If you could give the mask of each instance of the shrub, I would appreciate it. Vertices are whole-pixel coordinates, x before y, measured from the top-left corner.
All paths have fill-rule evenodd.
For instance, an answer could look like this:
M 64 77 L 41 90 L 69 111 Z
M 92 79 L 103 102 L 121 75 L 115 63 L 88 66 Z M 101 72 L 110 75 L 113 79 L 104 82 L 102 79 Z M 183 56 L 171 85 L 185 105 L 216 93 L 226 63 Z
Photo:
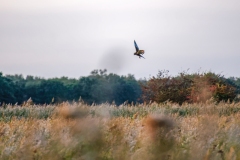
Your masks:
M 223 76 L 210 72 L 202 73 L 188 74 L 185 72 L 183 72 L 178 75 L 174 77 L 168 75 L 168 70 L 163 70 L 158 73 L 156 78 L 154 76 L 144 83 L 141 83 L 142 91 L 142 100 L 147 102 L 152 101 L 159 103 L 169 100 L 169 101 L 181 104 L 185 102 L 193 103 L 200 102 L 205 102 L 211 98 L 218 102 L 222 101 L 226 101 L 230 100 L 231 101 L 237 96 L 236 89 L 233 85 L 229 84 Z

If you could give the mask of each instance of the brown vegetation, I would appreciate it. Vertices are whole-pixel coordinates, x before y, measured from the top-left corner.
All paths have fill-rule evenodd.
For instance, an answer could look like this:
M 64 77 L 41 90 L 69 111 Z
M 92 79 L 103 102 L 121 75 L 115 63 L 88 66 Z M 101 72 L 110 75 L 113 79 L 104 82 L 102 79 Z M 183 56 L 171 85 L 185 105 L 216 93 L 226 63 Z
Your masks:
M 175 102 L 181 104 L 185 102 L 192 103 L 201 102 L 205 102 L 212 98 L 217 102 L 224 101 L 229 101 L 227 100 L 233 101 L 237 95 L 236 88 L 225 81 L 227 80 L 223 77 L 214 73 L 208 72 L 206 73 L 188 74 L 184 72 L 179 74 L 179 76 L 173 77 L 168 75 L 168 71 L 159 71 L 157 77 L 153 77 L 145 83 L 141 83 L 142 89 L 142 97 L 143 101 L 154 101 L 158 103 L 162 102 L 167 101 Z
M 0 159 L 78 159 L 121 160 L 136 159 L 143 160 L 168 159 L 189 160 L 194 159 L 198 160 L 223 159 L 229 160 L 236 159 L 240 159 L 240 146 L 238 142 L 240 127 L 240 103 L 222 103 L 216 104 L 208 101 L 205 103 L 183 104 L 181 105 L 170 103 L 159 104 L 155 103 L 145 105 L 141 104 L 136 106 L 124 105 L 117 107 L 113 105 L 105 104 L 94 106 L 89 106 L 82 103 L 75 103 L 73 104 L 65 103 L 55 106 L 38 106 L 34 105 L 25 107 L 15 106 L 8 106 L 0 109 L 1 118 L 0 125 Z M 45 113 L 47 116 L 40 115 Z

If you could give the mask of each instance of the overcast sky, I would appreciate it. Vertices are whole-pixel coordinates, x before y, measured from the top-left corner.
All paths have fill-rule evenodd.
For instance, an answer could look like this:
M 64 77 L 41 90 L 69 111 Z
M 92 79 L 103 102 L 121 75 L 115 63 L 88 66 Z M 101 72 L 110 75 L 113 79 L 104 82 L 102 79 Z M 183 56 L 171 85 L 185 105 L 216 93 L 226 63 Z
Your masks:
M 57 0 L 0 0 L 0 71 L 4 74 L 18 74 L 38 76 L 48 78 L 65 76 L 77 78 L 81 76 L 87 76 L 94 69 L 106 69 L 110 72 L 116 73 L 120 75 L 134 74 L 136 78 L 149 78 L 150 75 L 155 76 L 159 70 L 169 70 L 172 75 L 190 69 L 190 73 L 199 71 L 212 71 L 216 73 L 220 73 L 228 77 L 232 76 L 240 77 L 240 0 L 167 0 L 163 1 L 157 0 Z M 134 38 L 138 44 L 139 48 L 145 50 L 144 59 L 140 59 L 132 54 L 135 52 L 134 43 Z

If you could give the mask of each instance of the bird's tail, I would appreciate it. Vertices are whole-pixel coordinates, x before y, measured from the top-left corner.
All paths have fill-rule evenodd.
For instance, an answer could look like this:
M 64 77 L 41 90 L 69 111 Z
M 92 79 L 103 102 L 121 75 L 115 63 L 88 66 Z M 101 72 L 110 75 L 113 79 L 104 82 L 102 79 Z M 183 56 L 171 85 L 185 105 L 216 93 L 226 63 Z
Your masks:
M 139 59 L 141 57 L 145 59 L 142 55 L 139 55 Z

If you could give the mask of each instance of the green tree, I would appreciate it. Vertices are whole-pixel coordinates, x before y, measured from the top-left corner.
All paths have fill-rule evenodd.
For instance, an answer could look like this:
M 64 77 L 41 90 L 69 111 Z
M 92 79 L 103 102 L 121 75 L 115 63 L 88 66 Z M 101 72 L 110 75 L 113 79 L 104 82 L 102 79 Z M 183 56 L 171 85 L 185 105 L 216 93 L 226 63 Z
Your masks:
M 15 87 L 13 82 L 9 79 L 3 76 L 1 72 L 0 73 L 0 102 L 9 103 L 16 103 L 16 98 L 14 94 L 14 90 L 15 92 L 14 87 Z

